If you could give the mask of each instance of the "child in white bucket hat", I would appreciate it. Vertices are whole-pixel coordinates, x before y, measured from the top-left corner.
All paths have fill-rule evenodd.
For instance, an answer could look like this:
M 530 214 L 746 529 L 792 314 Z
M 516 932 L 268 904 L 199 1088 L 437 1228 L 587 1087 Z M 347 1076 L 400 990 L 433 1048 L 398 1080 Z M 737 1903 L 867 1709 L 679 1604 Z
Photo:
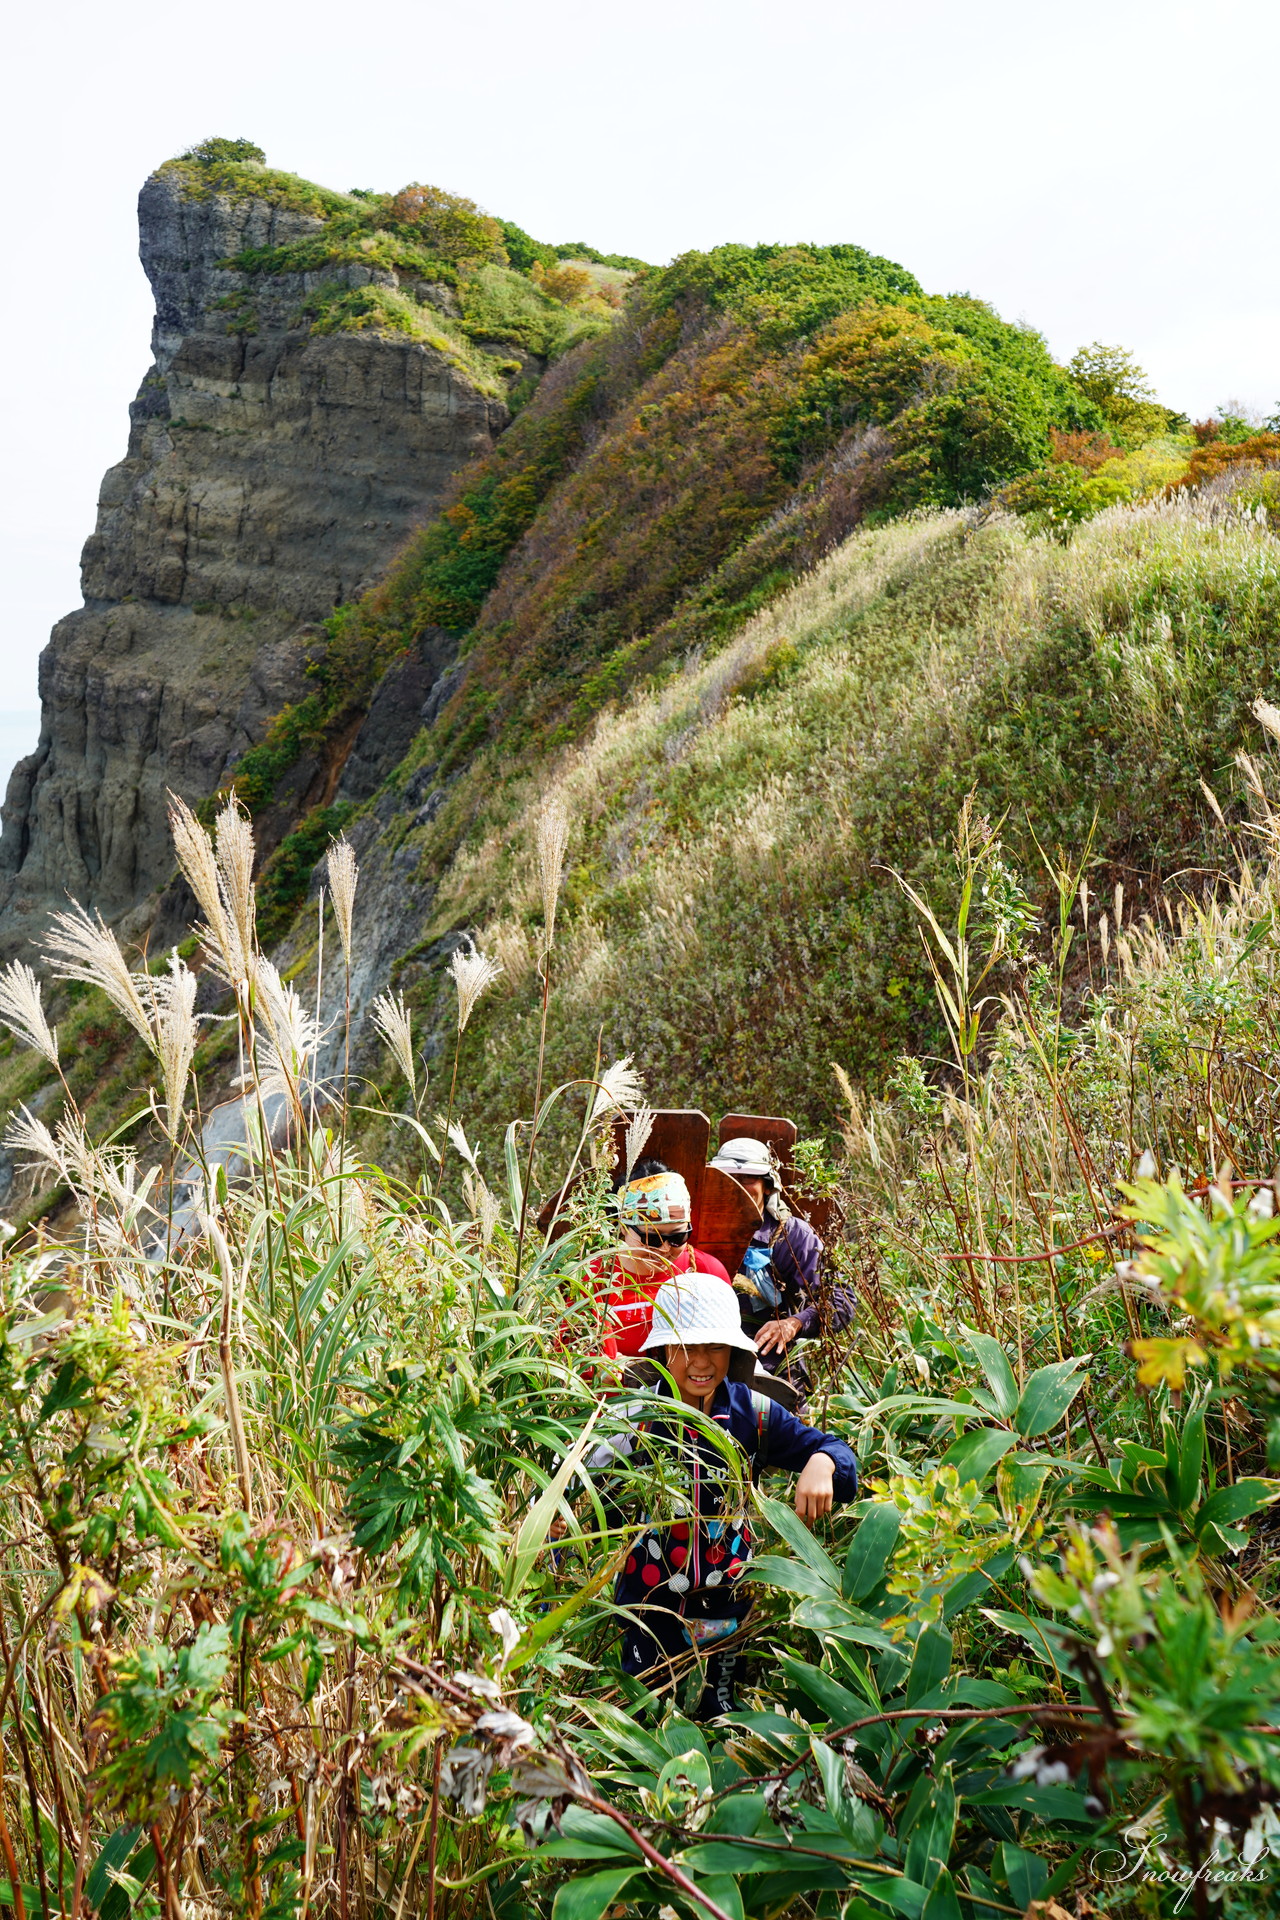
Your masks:
M 619 1455 L 638 1465 L 648 1456 L 679 1454 L 690 1481 L 689 1518 L 664 1527 L 648 1527 L 635 1543 L 616 1584 L 615 1599 L 629 1616 L 622 1647 L 622 1669 L 656 1688 L 672 1686 L 680 1676 L 673 1663 L 691 1647 L 710 1650 L 736 1632 L 750 1610 L 750 1599 L 739 1592 L 739 1581 L 751 1554 L 751 1533 L 745 1512 L 727 1513 L 727 1465 L 706 1432 L 659 1416 L 597 1451 L 590 1464 L 598 1472 Z M 756 1347 L 742 1329 L 737 1295 L 715 1278 L 691 1272 L 662 1284 L 654 1303 L 653 1327 L 642 1349 L 664 1362 L 681 1400 L 727 1431 L 747 1456 L 753 1481 L 766 1468 L 798 1472 L 795 1511 L 808 1522 L 857 1496 L 857 1463 L 851 1448 L 837 1436 L 812 1428 L 748 1384 L 755 1371 Z M 704 1690 L 694 1718 L 707 1719 L 737 1709 L 733 1689 L 737 1652 L 726 1647 L 709 1653 Z M 657 1393 L 670 1399 L 672 1390 L 663 1380 Z

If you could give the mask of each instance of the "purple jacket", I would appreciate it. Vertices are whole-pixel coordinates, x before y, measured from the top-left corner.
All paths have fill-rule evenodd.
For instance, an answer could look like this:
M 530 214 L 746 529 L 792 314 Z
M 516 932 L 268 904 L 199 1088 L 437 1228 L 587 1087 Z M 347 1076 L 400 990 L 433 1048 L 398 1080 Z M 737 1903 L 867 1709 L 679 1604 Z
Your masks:
M 811 1337 L 824 1329 L 837 1332 L 849 1324 L 855 1313 L 854 1296 L 844 1287 L 821 1288 L 820 1271 L 823 1244 L 813 1227 L 793 1214 L 781 1224 L 767 1215 L 752 1237 L 751 1245 L 770 1251 L 772 1271 L 780 1292 L 779 1311 L 794 1315 L 800 1320 L 800 1337 Z M 754 1322 L 772 1317 L 767 1310 L 758 1314 L 753 1307 L 744 1310 L 744 1321 L 749 1318 Z

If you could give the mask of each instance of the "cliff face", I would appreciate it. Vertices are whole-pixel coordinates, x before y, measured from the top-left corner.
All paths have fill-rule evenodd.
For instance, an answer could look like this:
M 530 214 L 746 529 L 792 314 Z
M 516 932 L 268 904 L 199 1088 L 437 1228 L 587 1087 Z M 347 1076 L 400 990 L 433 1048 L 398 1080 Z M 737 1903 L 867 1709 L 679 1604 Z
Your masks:
M 40 745 L 11 774 L 0 842 L 0 942 L 10 949 L 33 936 L 68 894 L 138 927 L 173 869 L 164 815 L 167 788 L 194 802 L 210 793 L 283 705 L 306 691 L 305 664 L 322 638 L 315 624 L 382 573 L 411 530 L 433 514 L 456 468 L 492 446 L 510 417 L 503 402 L 480 392 L 452 357 L 421 340 L 356 331 L 312 335 L 297 308 L 323 274 L 282 274 L 254 283 L 253 331 L 244 331 L 247 276 L 218 264 L 246 249 L 285 245 L 321 229 L 319 218 L 261 199 L 192 192 L 180 173 L 163 170 L 144 185 L 139 204 L 141 257 L 155 294 L 154 361 L 132 406 L 128 455 L 103 480 L 96 527 L 81 560 L 85 606 L 59 623 L 40 661 Z M 389 277 L 349 265 L 336 276 L 350 285 Z M 446 288 L 415 287 L 417 300 L 449 301 Z

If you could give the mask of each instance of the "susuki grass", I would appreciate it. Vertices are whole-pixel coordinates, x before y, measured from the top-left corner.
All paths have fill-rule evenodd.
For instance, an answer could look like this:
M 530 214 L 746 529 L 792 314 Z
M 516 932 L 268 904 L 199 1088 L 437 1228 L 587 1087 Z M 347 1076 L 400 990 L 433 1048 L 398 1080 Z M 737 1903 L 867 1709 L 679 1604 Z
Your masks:
M 534 1496 L 596 1410 L 584 1377 L 541 1329 L 548 1255 L 527 1263 L 520 1301 L 508 1286 L 516 1226 L 471 1166 L 474 1217 L 454 1219 L 429 1181 L 417 1195 L 342 1157 L 343 1129 L 316 1125 L 317 1022 L 255 945 L 248 827 L 232 806 L 219 817 L 214 838 L 175 803 L 175 846 L 205 918 L 206 958 L 235 992 L 251 1171 L 240 1188 L 210 1174 L 194 1233 L 175 1243 L 159 1160 L 144 1173 L 136 1149 L 91 1144 L 73 1104 L 52 1125 L 25 1113 L 10 1126 L 9 1147 L 72 1188 L 79 1223 L 62 1242 L 17 1254 L 5 1269 L 3 1478 L 19 1559 L 9 1570 L 5 1731 L 24 1796 L 0 1834 L 9 1862 L 8 1904 L 51 1913 L 131 1907 L 248 1912 L 346 1911 L 406 1893 L 394 1849 L 368 1854 L 357 1751 L 435 1740 L 436 1707 L 405 1713 L 399 1654 L 429 1620 L 431 1644 L 482 1666 L 503 1642 L 484 1614 L 523 1603 L 504 1559 Z M 112 933 L 77 911 L 60 917 L 50 948 L 62 976 L 94 983 L 138 1029 L 158 1063 L 169 1147 L 201 1161 L 199 1106 L 180 1111 L 180 1086 L 199 1036 L 183 963 L 161 976 L 131 971 Z M 0 1015 L 19 1038 L 58 1059 L 35 973 L 15 964 L 0 983 Z M 329 861 L 341 946 L 350 956 L 358 872 L 342 847 Z M 280 1766 L 298 1785 L 298 1847 L 281 1846 L 270 1810 Z M 388 998 L 381 1012 L 411 1082 L 417 1068 L 404 1004 Z M 585 1135 L 608 1121 L 630 1079 L 587 1088 Z M 411 1470 L 404 1421 L 424 1418 L 445 1454 Z M 289 1108 L 288 1145 L 268 1150 L 266 1108 L 280 1094 Z M 390 1579 L 375 1596 L 355 1507 Z M 465 977 L 466 1016 L 492 971 L 480 956 Z M 435 1837 L 421 1865 L 434 1877 L 442 1856 Z

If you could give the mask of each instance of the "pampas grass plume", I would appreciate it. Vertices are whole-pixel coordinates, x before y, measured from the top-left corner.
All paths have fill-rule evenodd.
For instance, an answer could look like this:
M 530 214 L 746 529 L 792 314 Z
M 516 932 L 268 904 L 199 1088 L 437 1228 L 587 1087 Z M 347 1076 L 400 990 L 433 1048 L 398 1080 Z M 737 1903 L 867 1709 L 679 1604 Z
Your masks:
M 642 1154 L 651 1133 L 656 1113 L 648 1104 L 642 1104 L 635 1111 L 627 1127 L 624 1142 L 624 1163 L 626 1178 L 630 1180 L 634 1166 Z
M 331 845 L 328 853 L 327 870 L 331 894 L 346 963 L 350 966 L 353 947 L 353 923 L 354 901 L 359 873 L 354 851 L 347 839 L 341 839 Z
M 456 986 L 458 999 L 457 1017 L 459 1035 L 464 1031 L 473 1010 L 480 996 L 503 971 L 501 963 L 472 948 L 469 953 L 458 947 L 450 957 L 449 970 Z
M 1275 740 L 1280 741 L 1280 708 L 1260 697 L 1252 703 L 1252 712 L 1259 723 Z
M 643 1087 L 632 1065 L 632 1057 L 628 1055 L 605 1068 L 598 1081 L 591 1111 L 589 1125 L 594 1125 L 613 1112 L 637 1107 L 643 1099 Z
M 416 1097 L 416 1064 L 413 1051 L 412 1018 L 402 994 L 392 995 L 388 993 L 376 997 L 371 1008 L 374 1025 L 385 1040 L 409 1086 L 411 1094 Z
M 538 818 L 536 845 L 538 873 L 544 918 L 543 935 L 543 951 L 549 951 L 553 942 L 558 903 L 562 882 L 564 861 L 569 835 L 569 819 L 563 804 L 558 798 L 545 802 Z
M 66 1171 L 61 1152 L 49 1128 L 23 1104 L 11 1119 L 3 1137 L 3 1145 L 11 1152 L 27 1156 L 25 1165 L 47 1168 L 65 1176 Z
M 56 1069 L 59 1065 L 56 1031 L 50 1027 L 44 1012 L 39 983 L 33 970 L 24 963 L 16 961 L 0 972 L 0 1019 L 21 1042 L 37 1051 Z
M 242 953 L 246 957 L 252 953 L 255 942 L 255 901 L 252 880 L 255 850 L 252 830 L 236 796 L 232 795 L 216 820 L 216 857 L 224 905 Z
M 151 1050 L 155 1052 L 155 1036 L 135 978 L 131 973 L 116 938 L 99 915 L 96 920 L 77 902 L 68 910 L 52 916 L 52 931 L 43 943 L 54 972 L 62 978 L 85 983 L 102 990 Z
M 224 905 L 220 873 L 211 838 L 185 801 L 169 792 L 169 823 L 179 866 L 205 916 L 205 924 L 194 929 L 230 985 L 239 989 L 248 978 L 248 954 Z
M 176 1140 L 182 1115 L 187 1085 L 198 1039 L 195 1005 L 198 982 L 175 949 L 170 956 L 168 975 L 155 982 L 156 1024 L 156 1048 L 164 1081 L 168 1133 Z

